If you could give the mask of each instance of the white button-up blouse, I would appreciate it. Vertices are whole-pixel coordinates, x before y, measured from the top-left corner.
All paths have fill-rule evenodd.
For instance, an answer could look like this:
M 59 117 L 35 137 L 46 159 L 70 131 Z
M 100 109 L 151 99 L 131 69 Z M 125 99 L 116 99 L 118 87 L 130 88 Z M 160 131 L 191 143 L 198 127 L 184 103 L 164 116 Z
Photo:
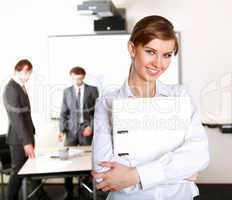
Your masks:
M 189 128 L 179 146 L 171 149 L 167 152 L 163 152 L 162 156 L 150 162 L 137 166 L 136 167 L 141 180 L 140 184 L 122 190 L 117 192 L 111 192 L 108 196 L 107 200 L 192 200 L 195 195 L 196 197 L 199 193 L 198 189 L 194 182 L 187 181 L 185 179 L 204 169 L 208 166 L 209 159 L 208 142 L 206 134 L 200 120 L 199 115 L 193 103 L 192 106 L 192 111 L 190 128 Z M 118 98 L 123 98 L 134 97 L 128 85 L 128 79 L 120 89 L 98 99 L 95 110 L 94 125 L 93 148 L 93 167 L 98 173 L 107 170 L 98 166 L 98 163 L 102 161 L 116 161 L 127 166 L 131 166 L 130 157 L 120 157 L 113 154 L 112 115 L 112 100 Z M 156 83 L 156 96 L 179 97 L 190 97 L 187 91 L 183 86 L 177 85 L 168 85 L 158 81 Z M 166 141 L 167 149 L 170 149 L 171 141 Z M 158 148 L 157 151 L 161 151 Z

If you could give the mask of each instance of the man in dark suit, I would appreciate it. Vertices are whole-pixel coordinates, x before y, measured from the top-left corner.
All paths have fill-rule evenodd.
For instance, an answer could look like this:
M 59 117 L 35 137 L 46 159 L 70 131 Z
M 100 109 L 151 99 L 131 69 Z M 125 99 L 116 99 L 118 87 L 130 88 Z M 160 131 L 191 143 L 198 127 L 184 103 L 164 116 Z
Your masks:
M 90 145 L 92 141 L 93 127 L 93 122 L 95 103 L 98 96 L 98 91 L 96 87 L 85 84 L 84 80 L 86 73 L 84 69 L 80 67 L 75 67 L 70 71 L 70 75 L 73 81 L 73 86 L 65 89 L 64 92 L 62 105 L 60 117 L 60 127 L 59 140 L 63 141 L 65 137 L 65 146 L 86 145 Z M 72 178 L 65 178 L 66 195 L 65 199 L 73 199 L 73 187 Z
M 3 96 L 4 104 L 8 115 L 9 123 L 7 141 L 8 145 L 9 143 L 11 158 L 11 163 L 13 172 L 9 179 L 8 190 L 8 200 L 18 200 L 18 193 L 22 182 L 22 178 L 16 174 L 24 164 L 28 158 L 35 158 L 34 147 L 34 138 L 35 130 L 31 116 L 31 111 L 29 99 L 25 87 L 25 83 L 29 80 L 32 70 L 32 63 L 28 60 L 25 59 L 18 62 L 15 67 L 15 73 L 12 79 L 8 83 L 5 88 Z M 48 199 L 43 190 L 41 189 L 37 195 L 38 199 Z M 38 180 L 32 180 L 32 187 L 35 187 L 42 182 Z

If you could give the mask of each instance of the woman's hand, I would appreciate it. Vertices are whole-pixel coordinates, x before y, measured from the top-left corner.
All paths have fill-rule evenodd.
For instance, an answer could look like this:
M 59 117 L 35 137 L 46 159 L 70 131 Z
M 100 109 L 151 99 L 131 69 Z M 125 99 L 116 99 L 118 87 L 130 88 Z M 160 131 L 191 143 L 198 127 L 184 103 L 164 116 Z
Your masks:
M 197 182 L 196 181 L 198 177 L 198 173 L 194 174 L 190 177 L 186 178 L 185 180 L 193 182 Z
M 109 170 L 105 172 L 99 173 L 92 171 L 92 175 L 96 181 L 96 179 L 102 179 L 102 181 L 101 182 L 96 184 L 96 188 L 101 190 L 104 191 L 118 191 L 125 188 L 138 184 L 140 180 L 137 170 L 135 167 L 128 167 L 124 165 L 120 164 L 116 162 L 103 162 L 99 164 L 102 167 L 109 168 Z

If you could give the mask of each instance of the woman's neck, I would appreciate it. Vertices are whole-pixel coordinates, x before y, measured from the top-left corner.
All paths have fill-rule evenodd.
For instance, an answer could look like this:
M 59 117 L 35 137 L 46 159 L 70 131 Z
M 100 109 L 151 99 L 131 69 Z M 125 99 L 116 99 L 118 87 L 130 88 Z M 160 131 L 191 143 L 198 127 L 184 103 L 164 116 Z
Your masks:
M 151 97 L 155 96 L 156 92 L 156 81 L 148 81 L 144 80 L 140 77 L 139 77 L 132 73 L 134 72 L 130 72 L 129 78 L 128 80 L 128 84 L 134 96 L 139 97 Z

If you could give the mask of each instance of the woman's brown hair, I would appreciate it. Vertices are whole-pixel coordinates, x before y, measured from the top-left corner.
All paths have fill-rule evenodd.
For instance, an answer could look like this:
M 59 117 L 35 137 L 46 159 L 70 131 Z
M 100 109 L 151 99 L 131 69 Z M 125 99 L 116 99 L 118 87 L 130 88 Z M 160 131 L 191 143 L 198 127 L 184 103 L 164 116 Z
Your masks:
M 140 45 L 140 44 L 144 46 L 145 45 L 152 40 L 158 38 L 156 39 L 167 40 L 174 40 L 175 42 L 175 47 L 174 54 L 176 55 L 178 52 L 178 41 L 175 33 L 174 28 L 171 22 L 165 18 L 160 16 L 154 15 L 150 16 L 148 16 L 141 19 L 141 20 L 136 23 L 132 31 L 131 36 L 129 40 L 130 41 L 136 46 Z

